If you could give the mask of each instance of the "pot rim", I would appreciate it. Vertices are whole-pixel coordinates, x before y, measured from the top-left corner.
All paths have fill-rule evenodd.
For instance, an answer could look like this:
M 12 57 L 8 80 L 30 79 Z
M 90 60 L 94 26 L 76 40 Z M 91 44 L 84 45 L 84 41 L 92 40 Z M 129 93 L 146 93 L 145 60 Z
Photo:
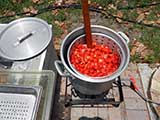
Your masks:
M 70 36 L 75 33 L 75 32 L 80 30 L 84 28 L 84 26 L 80 26 L 82 27 L 79 27 L 70 32 L 64 39 L 61 46 L 60 52 L 60 56 L 63 64 L 67 71 L 73 76 L 77 78 L 86 82 L 97 83 L 103 83 L 105 82 L 114 80 L 121 75 L 121 74 L 125 69 L 128 66 L 130 57 L 130 52 L 128 47 L 126 47 L 127 52 L 127 53 L 129 56 L 128 55 L 126 62 L 125 60 L 125 64 L 122 68 L 121 71 L 120 71 L 113 76 L 109 76 L 101 79 L 94 79 L 90 77 L 86 76 L 88 77 L 84 77 L 80 76 L 77 74 L 67 65 L 63 56 L 63 47 L 65 43 L 65 42 L 68 38 Z M 102 26 L 98 25 L 91 25 L 91 28 L 100 28 L 105 29 L 111 32 L 115 35 L 119 37 L 123 42 L 125 45 L 126 46 L 127 46 L 127 44 L 125 40 L 115 31 L 107 27 Z

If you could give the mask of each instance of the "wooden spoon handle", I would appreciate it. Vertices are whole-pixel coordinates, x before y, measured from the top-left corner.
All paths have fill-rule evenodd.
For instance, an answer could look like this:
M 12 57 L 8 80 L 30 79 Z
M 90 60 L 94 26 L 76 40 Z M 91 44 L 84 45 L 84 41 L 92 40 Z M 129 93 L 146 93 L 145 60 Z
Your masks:
M 91 48 L 92 46 L 92 40 L 91 29 L 90 20 L 89 11 L 89 7 L 88 0 L 82 0 L 82 5 L 83 17 L 84 21 L 85 33 L 86 37 L 87 47 Z

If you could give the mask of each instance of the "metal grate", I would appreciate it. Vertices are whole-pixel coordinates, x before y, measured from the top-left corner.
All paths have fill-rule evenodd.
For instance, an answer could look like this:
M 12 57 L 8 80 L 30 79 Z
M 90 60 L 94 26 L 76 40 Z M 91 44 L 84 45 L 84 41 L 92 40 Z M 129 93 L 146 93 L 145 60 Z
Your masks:
M 33 95 L 14 94 L 6 93 L 0 93 L 0 120 L 31 120 L 32 118 L 33 113 L 32 115 L 32 113 L 34 108 L 35 100 L 36 102 L 36 97 Z

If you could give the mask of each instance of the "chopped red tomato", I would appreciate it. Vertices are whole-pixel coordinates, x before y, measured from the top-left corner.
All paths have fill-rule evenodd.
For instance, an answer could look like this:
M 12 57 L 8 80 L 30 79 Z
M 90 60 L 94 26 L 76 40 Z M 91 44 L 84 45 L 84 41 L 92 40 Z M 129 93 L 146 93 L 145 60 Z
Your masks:
M 110 47 L 106 45 L 102 45 L 95 43 L 97 42 L 93 42 L 93 46 L 92 48 L 88 48 L 86 44 L 79 44 L 75 46 L 70 57 L 71 64 L 72 64 L 74 68 L 82 74 L 87 75 L 93 77 L 99 77 L 106 76 L 111 74 L 118 69 L 120 62 L 120 58 L 118 54 L 118 53 L 112 51 L 112 49 L 108 48 Z

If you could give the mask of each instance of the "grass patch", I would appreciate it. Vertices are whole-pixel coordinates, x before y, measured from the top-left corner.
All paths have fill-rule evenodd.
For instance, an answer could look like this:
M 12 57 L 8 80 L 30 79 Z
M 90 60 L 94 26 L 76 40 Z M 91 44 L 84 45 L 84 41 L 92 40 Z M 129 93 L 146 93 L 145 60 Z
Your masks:
M 53 22 L 56 20 L 61 18 L 56 17 L 55 19 L 55 16 L 50 12 L 52 11 L 47 11 L 49 12 L 46 12 L 37 16 L 38 17 L 46 21 L 54 27 L 52 28 L 54 33 L 54 37 L 55 35 L 57 37 L 61 35 L 63 31 L 61 29 L 58 25 Z
M 53 35 L 56 37 L 60 37 L 63 32 L 63 31 L 58 25 L 53 23 L 52 26 L 53 24 Z
M 137 14 L 136 10 L 129 10 L 131 11 L 125 10 L 121 10 L 123 14 L 123 18 L 131 20 L 135 20 L 138 16 L 138 12 Z M 128 13 L 129 11 L 129 15 Z
M 136 54 L 130 57 L 130 61 L 138 63 L 141 61 L 140 55 L 137 53 Z
M 80 9 L 68 9 L 67 12 L 68 13 L 67 18 L 68 22 L 69 20 L 73 22 L 77 22 L 80 21 L 80 17 L 82 14 L 82 10 Z
M 67 16 L 65 14 L 64 10 L 58 10 L 58 14 L 56 16 L 55 14 L 53 18 L 55 19 L 53 20 L 61 21 L 59 22 L 65 21 Z
M 46 21 L 50 24 L 52 24 L 52 22 L 54 18 L 54 17 L 50 11 L 43 13 L 36 16 Z
M 8 10 L 18 12 L 22 12 L 23 8 L 25 7 L 29 7 L 29 6 L 34 4 L 29 0 L 23 0 L 23 2 L 18 4 L 19 3 L 13 3 L 12 0 L 0 0 L 0 6 L 1 10 L 0 10 L 2 14 L 5 10 Z
M 153 60 L 153 62 L 160 62 L 160 34 L 159 29 L 154 28 L 150 28 L 146 29 L 146 28 L 142 30 L 142 35 L 140 39 L 141 41 L 142 42 L 146 45 L 155 52 L 154 53 L 154 54 L 150 56 L 149 55 L 146 59 L 150 60 L 149 61 Z
M 109 4 L 113 4 L 117 1 L 115 0 L 91 0 L 89 1 L 94 2 L 104 7 L 105 6 Z

